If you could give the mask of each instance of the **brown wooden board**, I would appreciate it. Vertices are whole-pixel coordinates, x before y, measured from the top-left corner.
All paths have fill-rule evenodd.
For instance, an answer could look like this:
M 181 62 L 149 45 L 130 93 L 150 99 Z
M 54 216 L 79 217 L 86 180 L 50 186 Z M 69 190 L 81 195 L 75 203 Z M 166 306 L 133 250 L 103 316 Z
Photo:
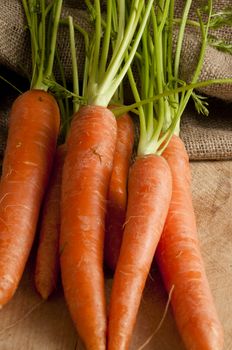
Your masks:
M 232 350 L 232 220 L 232 161 L 216 162 L 211 162 L 195 162 L 191 164 L 193 181 L 193 199 L 196 215 L 200 241 L 208 277 L 218 312 L 224 328 L 225 338 L 225 350 Z M 64 301 L 61 285 L 57 291 L 47 302 L 43 302 L 35 291 L 33 283 L 34 261 L 33 251 L 22 280 L 13 300 L 0 311 L 0 350 L 81 350 L 83 347 L 77 336 Z M 156 266 L 154 266 L 146 285 L 130 350 L 137 350 L 153 332 L 161 320 L 167 301 L 167 296 Z M 159 329 L 144 350 L 185 350 L 176 327 L 170 307 L 160 329 Z M 106 292 L 109 297 L 111 282 L 110 278 L 106 282 Z

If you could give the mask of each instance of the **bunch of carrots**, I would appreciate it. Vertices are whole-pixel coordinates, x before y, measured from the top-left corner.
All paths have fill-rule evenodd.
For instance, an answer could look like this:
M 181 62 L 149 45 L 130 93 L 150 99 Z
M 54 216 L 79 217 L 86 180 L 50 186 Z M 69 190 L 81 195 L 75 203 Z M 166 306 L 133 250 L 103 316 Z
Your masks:
M 62 0 L 55 0 L 47 4 L 45 0 L 22 1 L 31 38 L 32 56 L 32 72 L 31 89 L 19 96 L 14 103 L 10 115 L 9 134 L 4 159 L 0 189 L 0 306 L 6 304 L 13 296 L 18 286 L 34 240 L 36 229 L 40 229 L 35 275 L 36 288 L 43 298 L 47 299 L 56 288 L 58 274 L 60 269 L 66 302 L 78 333 L 87 349 L 102 350 L 128 350 L 145 284 L 154 256 L 157 261 L 168 293 L 173 290 L 171 300 L 173 311 L 179 331 L 188 350 L 221 350 L 223 346 L 223 333 L 210 290 L 199 246 L 191 195 L 191 179 L 188 156 L 183 143 L 179 136 L 181 117 L 191 96 L 202 108 L 202 100 L 193 92 L 195 88 L 214 83 L 232 83 L 232 79 L 198 82 L 203 62 L 212 15 L 212 0 L 208 0 L 207 17 L 205 23 L 199 10 L 198 15 L 202 42 L 198 63 L 189 84 L 179 78 L 179 68 L 183 40 L 192 1 L 186 0 L 181 20 L 175 21 L 174 13 L 175 0 L 122 1 L 110 0 L 106 1 L 106 15 L 103 17 L 100 1 L 85 1 L 94 29 L 91 36 L 70 18 L 60 20 L 62 5 Z M 53 65 L 55 58 L 63 73 L 56 46 L 58 24 L 68 25 L 73 69 L 73 91 L 68 91 L 64 75 L 61 85 L 56 82 L 53 72 Z M 75 29 L 84 36 L 86 51 L 84 73 L 80 89 L 75 46 Z M 114 273 L 113 283 L 108 312 L 105 298 L 104 281 L 104 264 Z M 135 103 L 129 106 L 123 104 L 123 81 L 127 74 Z M 175 55 L 173 59 L 173 34 L 175 25 L 179 26 Z M 134 121 L 128 111 L 133 112 L 139 123 L 139 135 L 136 141 Z M 73 106 L 71 114 L 68 97 L 73 97 Z M 134 75 L 134 65 L 138 73 L 137 82 Z

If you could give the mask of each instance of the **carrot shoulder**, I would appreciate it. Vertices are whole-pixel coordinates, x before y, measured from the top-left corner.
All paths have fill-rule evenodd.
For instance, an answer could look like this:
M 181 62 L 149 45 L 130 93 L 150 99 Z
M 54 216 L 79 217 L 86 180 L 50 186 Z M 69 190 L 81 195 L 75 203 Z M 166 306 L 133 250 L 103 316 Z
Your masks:
M 115 153 L 114 155 L 113 168 L 108 191 L 106 221 L 105 245 L 104 256 L 107 267 L 113 271 L 115 270 L 120 250 L 123 232 L 123 227 L 125 220 L 127 200 L 127 186 L 128 174 L 134 141 L 134 124 L 129 114 L 125 114 L 118 118 L 117 119 L 117 139 Z
M 61 186 L 63 165 L 66 152 L 66 148 L 65 144 L 63 144 L 59 146 L 58 145 L 55 156 L 52 171 L 43 204 L 41 218 L 38 249 L 36 258 L 35 277 L 35 286 L 37 290 L 44 299 L 47 299 L 56 287 L 59 269 L 59 245 L 60 223 L 60 208 Z
M 188 156 L 183 143 L 179 137 L 173 136 L 163 155 L 167 160 L 171 169 L 173 180 L 173 192 L 170 207 L 164 229 L 157 249 L 156 256 L 167 291 L 169 292 L 173 285 L 174 288 L 171 301 L 176 322 L 187 348 L 193 350 L 221 350 L 223 347 L 223 334 L 222 327 L 218 318 L 206 274 L 202 257 L 200 251 L 195 219 L 191 195 L 191 177 Z
M 171 197 L 172 182 L 170 170 L 168 165 L 164 158 L 151 154 L 138 157 L 132 166 L 129 174 L 128 195 L 128 203 L 126 216 L 125 227 L 121 249 L 114 277 L 110 302 L 109 316 L 108 347 L 109 350 L 124 350 L 128 349 L 143 291 L 145 284 L 159 239 L 161 235 L 168 210 Z
M 37 90 L 32 90 L 23 94 L 17 98 L 12 107 L 10 114 L 9 132 L 7 142 L 2 171 L 2 176 L 0 186 L 0 307 L 8 302 L 14 294 L 22 275 L 33 241 L 35 232 L 41 203 L 47 183 L 55 150 L 60 123 L 59 110 L 54 98 L 46 92 Z
M 65 296 L 72 318 L 79 334 L 83 340 L 87 349 L 102 350 L 106 348 L 106 310 L 104 290 L 103 255 L 106 203 L 108 186 L 112 169 L 113 159 L 116 141 L 117 126 L 115 118 L 111 111 L 104 107 L 96 106 L 86 106 L 81 108 L 74 118 L 72 122 L 67 142 L 67 152 L 63 170 L 61 205 L 61 234 L 60 238 L 61 272 Z

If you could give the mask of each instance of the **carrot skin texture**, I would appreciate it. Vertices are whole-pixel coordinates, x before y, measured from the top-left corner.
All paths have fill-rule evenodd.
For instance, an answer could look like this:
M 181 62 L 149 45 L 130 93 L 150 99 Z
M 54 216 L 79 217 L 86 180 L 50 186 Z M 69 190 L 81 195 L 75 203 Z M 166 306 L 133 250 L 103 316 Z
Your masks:
M 104 251 L 105 263 L 110 270 L 114 272 L 115 270 L 120 250 L 123 232 L 123 226 L 125 221 L 127 198 L 127 181 L 134 141 L 134 124 L 129 114 L 125 114 L 117 119 L 117 139 L 113 165 L 113 169 L 109 185 L 106 218 L 105 246 Z
M 117 127 L 115 117 L 109 109 L 98 106 L 85 106 L 74 116 L 67 141 L 67 152 L 63 170 L 61 205 L 61 228 L 60 245 L 61 273 L 66 301 L 72 318 L 79 334 L 84 342 L 87 349 L 101 350 L 106 349 L 106 326 L 107 322 L 104 286 L 103 257 L 105 222 L 106 203 L 108 186 L 112 169 L 116 141 Z
M 191 176 L 188 156 L 183 143 L 179 137 L 173 136 L 163 155 L 167 160 L 171 169 L 173 180 L 173 192 L 170 207 L 164 229 L 156 253 L 156 257 L 167 291 L 174 285 L 171 301 L 172 307 L 179 331 L 188 350 L 219 350 L 223 349 L 223 331 L 215 307 L 206 274 L 197 236 L 196 222 L 192 203 L 191 190 Z
M 19 96 L 13 104 L 10 114 L 8 139 L 4 157 L 0 187 L 0 306 L 4 305 L 11 299 L 15 292 L 21 278 L 34 238 L 40 207 L 47 183 L 55 150 L 60 122 L 59 108 L 55 100 L 49 93 L 38 90 L 30 90 Z
M 164 158 L 154 155 L 146 155 L 148 156 L 138 157 L 130 169 L 128 188 L 128 202 L 124 234 L 118 262 L 114 276 L 109 311 L 108 344 L 108 350 L 125 350 L 129 348 L 131 338 L 136 319 L 137 314 L 145 284 L 159 239 L 162 232 L 171 197 L 172 185 L 171 173 L 168 165 Z
M 61 189 L 62 173 L 66 150 L 66 145 L 63 144 L 57 147 L 52 170 L 42 208 L 41 222 L 39 234 L 39 241 L 36 260 L 35 275 L 35 285 L 36 289 L 43 299 L 47 299 L 56 288 L 59 270 L 59 246 L 60 224 L 60 209 Z

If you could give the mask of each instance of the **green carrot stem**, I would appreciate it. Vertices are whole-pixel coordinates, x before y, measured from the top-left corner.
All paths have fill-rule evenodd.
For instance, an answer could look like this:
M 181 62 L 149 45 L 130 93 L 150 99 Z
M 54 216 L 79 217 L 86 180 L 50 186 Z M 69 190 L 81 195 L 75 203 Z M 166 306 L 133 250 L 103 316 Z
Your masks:
M 87 92 L 88 74 L 89 68 L 89 56 L 90 46 L 89 35 L 87 31 L 76 23 L 73 23 L 74 29 L 78 31 L 83 37 L 84 38 L 85 54 L 85 59 L 83 72 L 82 91 L 82 95 L 85 96 L 86 96 Z M 69 25 L 69 21 L 66 19 L 61 19 L 60 22 L 60 24 L 65 25 Z
M 143 50 L 142 55 L 143 59 L 142 72 L 143 78 L 141 82 L 142 88 L 143 93 L 144 91 L 145 96 L 147 96 L 149 88 L 150 79 L 149 72 L 149 59 L 148 50 L 148 46 L 147 41 L 148 43 L 147 35 L 148 37 L 147 29 L 146 27 L 142 36 L 141 43 L 142 41 Z
M 125 1 L 120 0 L 120 1 L 113 0 L 112 3 L 112 17 L 111 38 L 111 44 L 112 48 L 113 56 L 116 54 L 123 39 L 124 38 L 126 15 Z M 123 105 L 124 97 L 123 81 L 116 90 L 113 95 L 112 98 L 113 103 L 118 102 Z M 119 70 L 120 72 L 120 67 Z
M 53 6 L 53 2 L 52 2 L 48 4 L 45 9 L 45 19 L 47 17 Z
M 130 84 L 135 100 L 138 104 L 139 117 L 140 123 L 140 136 L 139 140 L 140 144 L 142 143 L 146 136 L 146 124 L 145 120 L 146 120 L 145 116 L 144 111 L 141 104 L 139 103 L 141 102 L 140 97 L 132 71 L 131 67 L 130 66 L 127 73 L 129 80 Z M 115 114 L 115 111 L 117 111 L 117 108 L 112 112 L 117 116 L 117 113 Z M 139 149 L 144 146 L 138 145 Z
M 195 83 L 197 80 L 200 74 L 203 65 L 205 50 L 206 52 L 207 40 L 209 28 L 210 19 L 212 12 L 212 0 L 209 0 L 209 10 L 208 21 L 206 25 L 206 28 L 204 28 L 204 26 L 199 10 L 197 10 L 202 36 L 202 43 L 200 52 L 198 60 L 198 63 L 196 68 L 192 79 L 192 83 Z
M 85 0 L 85 3 L 89 11 L 92 18 L 94 19 L 96 16 L 95 9 L 90 0 Z
M 92 94 L 92 90 L 94 90 L 98 80 L 99 59 L 100 46 L 101 32 L 101 12 L 100 1 L 98 0 L 94 0 L 96 12 L 95 27 L 95 31 L 93 47 L 92 56 L 92 62 L 90 74 L 89 83 L 89 93 Z
M 181 51 L 182 47 L 184 34 L 187 20 L 189 11 L 192 3 L 192 0 L 186 0 L 185 6 L 184 9 L 182 16 L 182 19 L 180 25 L 177 43 L 175 56 L 174 63 L 174 77 L 178 79 L 180 60 Z
M 121 115 L 137 108 L 150 102 L 159 100 L 161 98 L 171 96 L 177 93 L 183 92 L 204 87 L 206 87 L 210 85 L 221 84 L 232 84 L 232 78 L 226 78 L 222 79 L 211 79 L 190 84 L 170 90 L 166 90 L 162 93 L 146 99 L 141 100 L 140 102 L 136 102 L 132 104 L 125 106 L 120 107 L 113 110 L 114 115 L 117 117 Z
M 112 0 L 107 0 L 107 14 L 106 23 L 105 32 L 103 40 L 102 48 L 102 52 L 100 60 L 99 75 L 99 80 L 101 81 L 104 77 L 105 72 L 106 68 L 107 60 L 109 52 L 110 39 L 111 35 L 111 31 L 112 11 Z
M 32 15 L 30 11 L 30 8 L 28 7 L 27 0 L 22 0 L 22 3 L 24 8 L 24 12 L 26 17 L 27 23 L 28 28 L 30 32 L 31 47 L 32 53 L 32 72 L 31 87 L 33 86 L 33 82 L 36 78 L 36 70 L 37 58 L 38 48 L 38 44 L 37 40 L 36 35 L 33 24 Z
M 142 39 L 144 38 L 146 40 L 142 40 L 143 48 L 143 58 L 147 60 L 147 65 L 142 65 L 141 77 L 146 76 L 146 74 L 148 79 L 146 88 L 142 83 L 141 89 L 141 93 L 142 99 L 144 98 L 153 96 L 156 85 L 156 81 L 155 77 L 157 72 L 156 71 L 155 52 L 155 48 L 151 38 L 151 34 L 149 29 L 144 32 Z M 146 118 L 146 138 L 151 140 L 154 130 L 154 110 L 153 101 L 146 106 L 143 107 Z M 139 144 L 139 153 L 141 148 Z
M 161 31 L 162 33 L 167 20 L 169 11 L 170 3 L 171 0 L 166 0 L 164 8 L 162 12 L 161 21 L 159 24 L 159 30 L 158 28 L 159 34 L 161 34 Z
M 153 38 L 154 42 L 154 57 L 155 61 L 156 77 L 157 89 L 157 93 L 160 94 L 163 92 L 164 82 L 163 58 L 162 36 L 162 32 L 159 31 L 158 23 L 157 22 L 157 18 L 154 9 L 151 12 L 152 23 L 152 27 L 154 32 Z M 165 99 L 161 98 L 158 101 L 158 111 L 157 115 L 158 121 L 156 129 L 153 135 L 154 139 L 158 140 L 161 130 L 162 130 L 165 116 L 164 115 L 165 110 L 164 109 L 164 100 Z
M 168 44 L 167 53 L 167 68 L 168 76 L 167 74 L 168 81 L 170 81 L 172 80 L 174 75 L 173 76 L 172 58 L 173 44 L 172 46 L 173 40 L 173 26 L 174 8 L 175 0 L 171 0 L 170 2 L 169 13 L 168 32 L 168 39 L 167 46 Z
M 153 4 L 153 0 L 148 0 L 145 12 L 132 46 L 127 60 L 120 70 L 117 76 L 118 70 L 122 63 L 122 59 L 125 57 L 129 43 L 132 39 L 134 33 L 139 20 L 139 18 L 142 8 L 143 3 L 136 0 L 135 2 L 137 6 L 137 11 L 134 9 L 128 21 L 127 27 L 125 31 L 124 39 L 120 45 L 117 56 L 111 61 L 106 72 L 103 82 L 99 85 L 98 90 L 98 94 L 91 99 L 91 104 L 98 104 L 107 106 L 113 94 L 116 90 L 124 77 L 127 71 L 130 66 L 135 54 L 140 40 L 151 10 Z
M 22 2 L 30 34 L 31 41 L 32 61 L 32 67 L 31 88 L 40 89 L 47 91 L 48 87 L 44 81 L 47 76 L 52 76 L 52 72 L 55 53 L 57 34 L 58 27 L 62 4 L 62 0 L 55 0 L 45 7 L 45 0 L 22 0 Z M 51 10 L 55 15 L 52 21 L 52 26 L 50 19 L 49 22 L 48 27 L 46 27 L 46 18 Z M 48 51 L 49 53 L 47 58 Z
M 30 32 L 31 47 L 32 51 L 32 68 L 34 71 L 35 63 L 35 54 L 37 51 L 37 42 L 34 31 L 33 31 L 32 27 L 32 23 L 31 16 L 29 8 L 27 4 L 27 0 L 22 0 L 22 3 L 24 8 L 24 12 L 26 16 L 27 24 L 28 28 Z
M 69 105 L 68 97 L 66 96 L 64 96 L 64 102 L 65 108 L 64 106 L 64 111 L 65 112 L 61 113 L 62 120 L 63 118 L 62 124 L 66 124 L 64 125 L 67 126 L 67 129 L 65 129 L 65 135 L 67 134 L 68 130 L 68 123 L 66 123 L 66 121 L 69 117 L 70 116 Z M 64 88 L 67 89 L 67 84 L 64 71 L 64 68 L 61 61 L 58 53 L 56 49 L 56 59 L 58 66 L 61 77 L 61 81 Z
M 210 20 L 212 12 L 212 0 L 208 0 L 209 6 L 209 10 L 208 21 L 205 28 L 201 17 L 199 11 L 198 12 L 199 21 L 202 35 L 202 43 L 199 56 L 197 65 L 194 73 L 191 82 L 193 85 L 198 80 L 203 64 L 204 57 L 207 44 L 207 39 L 209 27 Z M 187 91 L 184 97 L 179 106 L 179 119 L 180 121 L 180 117 L 183 113 L 191 96 L 192 92 L 192 90 L 188 90 L 190 91 Z M 179 135 L 179 122 L 177 122 L 175 128 L 175 133 Z
M 6 83 L 10 86 L 16 91 L 21 94 L 22 94 L 22 91 L 19 89 L 7 79 L 5 78 L 1 75 L 0 74 L 0 79 Z
M 56 8 L 55 11 L 55 15 L 53 25 L 52 37 L 51 38 L 50 52 L 48 60 L 47 68 L 45 74 L 47 76 L 51 76 L 53 68 L 55 53 L 56 43 L 57 39 L 57 35 L 59 23 L 60 15 L 61 15 L 62 3 L 64 1 L 60 0 L 57 0 Z
M 88 33 L 81 27 L 78 24 L 74 23 L 74 28 L 80 32 L 83 35 L 85 48 L 85 57 L 83 73 L 82 91 L 82 95 L 85 97 L 86 97 L 87 91 L 88 75 L 89 67 L 89 52 L 90 48 L 89 37 Z
M 117 12 L 115 1 L 113 1 L 114 6 L 113 7 L 113 11 L 115 12 L 112 12 L 114 21 L 114 29 L 115 35 L 117 32 L 116 40 L 113 40 L 114 44 L 114 48 L 113 53 L 111 60 L 111 61 L 114 59 L 118 52 L 121 44 L 124 39 L 125 39 L 124 35 L 125 31 L 125 16 L 126 10 L 125 5 L 125 1 L 119 0 L 118 2 L 117 0 L 118 10 Z
M 39 27 L 38 37 L 39 45 L 40 57 L 40 61 L 39 66 L 37 79 L 35 85 L 34 83 L 34 88 L 40 88 L 42 85 L 44 70 L 45 53 L 46 45 L 46 34 L 45 36 L 46 31 L 46 27 L 45 20 L 46 16 L 45 11 L 45 2 L 44 0 L 40 0 L 40 4 L 41 20 Z
M 75 40 L 74 27 L 73 23 L 73 19 L 70 15 L 68 18 L 69 22 L 69 27 L 70 43 L 71 53 L 72 63 L 72 67 L 73 87 L 73 92 L 77 95 L 79 95 L 79 81 L 78 70 L 76 53 Z M 78 111 L 79 107 L 79 105 L 75 99 L 73 101 L 73 111 L 74 113 Z

